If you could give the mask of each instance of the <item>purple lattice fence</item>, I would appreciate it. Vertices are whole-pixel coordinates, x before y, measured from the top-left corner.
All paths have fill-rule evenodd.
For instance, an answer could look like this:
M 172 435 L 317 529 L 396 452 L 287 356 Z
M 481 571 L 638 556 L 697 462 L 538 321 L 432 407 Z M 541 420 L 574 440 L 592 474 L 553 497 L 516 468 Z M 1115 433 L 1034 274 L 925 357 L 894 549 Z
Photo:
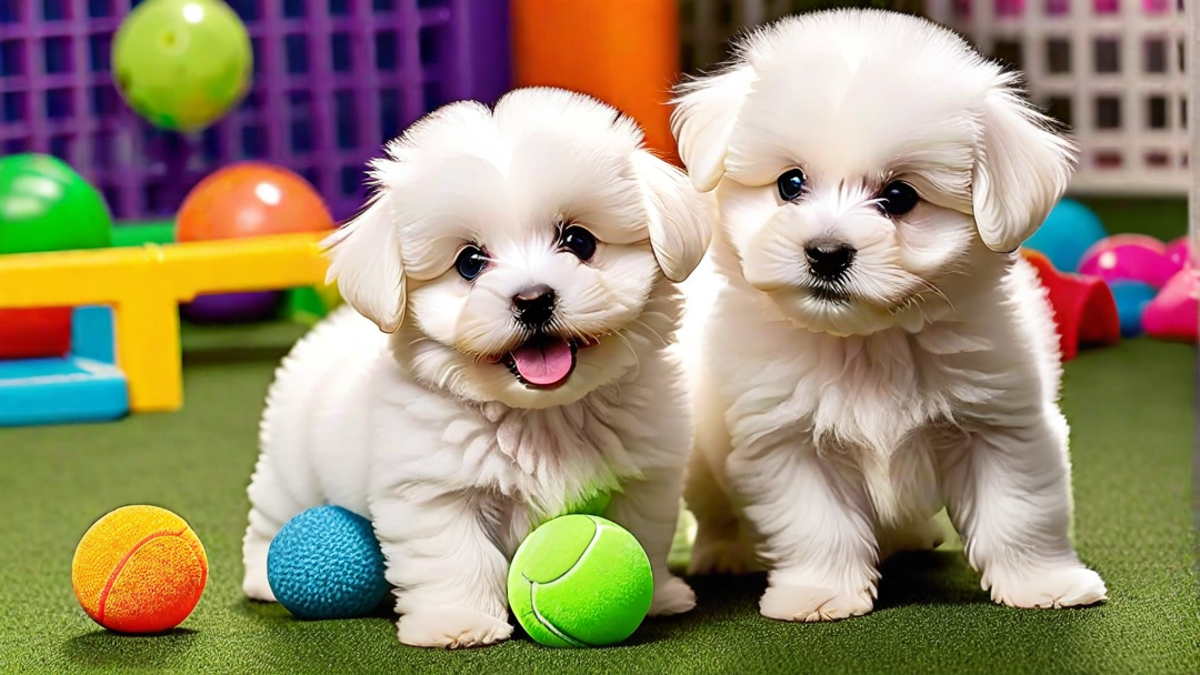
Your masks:
M 193 184 L 219 166 L 246 158 L 270 161 L 295 170 L 316 185 L 338 219 L 351 215 L 362 205 L 364 163 L 381 152 L 381 145 L 424 113 L 448 101 L 469 98 L 492 101 L 510 87 L 508 0 L 227 0 L 247 25 L 254 49 L 254 86 L 242 104 L 213 127 L 195 134 L 184 135 L 158 130 L 138 118 L 121 100 L 109 75 L 112 38 L 123 16 L 143 0 L 0 0 L 0 146 L 5 154 L 31 151 L 52 153 L 68 162 L 103 191 L 116 218 L 138 220 L 172 216 Z

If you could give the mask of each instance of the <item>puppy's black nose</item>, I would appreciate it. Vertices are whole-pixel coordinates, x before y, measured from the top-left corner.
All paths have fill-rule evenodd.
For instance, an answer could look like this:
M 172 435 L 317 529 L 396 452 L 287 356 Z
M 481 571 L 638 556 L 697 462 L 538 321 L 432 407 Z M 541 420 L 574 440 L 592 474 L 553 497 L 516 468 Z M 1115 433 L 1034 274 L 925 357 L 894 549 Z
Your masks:
M 857 251 L 848 245 L 840 244 L 823 244 L 817 246 L 806 248 L 805 252 L 810 271 L 814 276 L 823 281 L 832 282 L 841 278 L 850 267 Z
M 553 315 L 556 299 L 554 291 L 546 285 L 538 284 L 524 289 L 513 297 L 513 307 L 517 320 L 528 326 L 541 326 L 549 322 Z

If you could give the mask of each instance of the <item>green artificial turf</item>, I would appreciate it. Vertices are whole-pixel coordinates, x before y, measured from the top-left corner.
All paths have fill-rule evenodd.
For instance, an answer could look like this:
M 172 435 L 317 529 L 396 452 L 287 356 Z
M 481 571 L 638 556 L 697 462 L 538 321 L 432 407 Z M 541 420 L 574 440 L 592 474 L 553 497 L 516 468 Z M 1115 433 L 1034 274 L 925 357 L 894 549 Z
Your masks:
M 991 605 L 954 542 L 935 553 L 905 557 L 887 564 L 876 613 L 836 624 L 791 625 L 761 619 L 754 604 L 765 583 L 760 577 L 693 579 L 700 606 L 687 617 L 648 621 L 626 645 L 583 652 L 543 649 L 522 637 L 494 648 L 447 653 L 401 647 L 389 616 L 326 622 L 296 622 L 282 608 L 247 602 L 240 593 L 240 544 L 247 508 L 244 491 L 256 456 L 256 424 L 270 376 L 281 354 L 305 329 L 301 325 L 274 323 L 228 329 L 188 327 L 183 336 L 187 403 L 181 413 L 137 416 L 113 424 L 0 430 L 0 571 L 0 673 L 472 673 L 500 674 L 650 673 L 767 675 L 773 673 L 1115 673 L 1200 673 L 1200 593 L 1195 566 L 1196 540 L 1189 512 L 1195 348 L 1142 339 L 1083 355 L 1068 365 L 1064 407 L 1072 424 L 1077 538 L 1082 556 L 1107 578 L 1111 600 L 1101 607 L 1060 611 L 1021 611 Z M 211 564 L 210 584 L 196 612 L 178 629 L 164 636 L 122 637 L 100 629 L 85 616 L 71 593 L 70 564 L 75 544 L 93 520 L 119 505 L 154 502 L 188 518 L 207 548 Z M 1181 200 L 1085 199 L 1111 232 L 1143 232 L 1167 241 L 1186 232 L 1186 204 Z M 171 241 L 169 222 L 117 228 L 116 245 Z
M 392 620 L 385 616 L 344 621 L 300 622 L 279 607 L 251 603 L 241 596 L 240 540 L 248 507 L 244 492 L 255 458 L 255 432 L 263 397 L 279 356 L 302 328 L 276 324 L 231 330 L 190 330 L 185 334 L 187 403 L 180 413 L 140 415 L 112 424 L 0 430 L 0 612 L 0 673 L 347 673 L 506 673 L 567 675 L 584 672 L 766 675 L 772 673 L 1200 673 L 1200 631 L 1194 537 L 1189 511 L 1194 348 L 1142 339 L 1084 354 L 1068 365 L 1064 406 L 1073 425 L 1078 544 L 1083 557 L 1106 577 L 1112 599 L 1104 606 L 1079 610 L 1022 611 L 992 605 L 956 549 L 911 556 L 887 565 L 876 613 L 835 624 L 794 625 L 765 620 L 755 611 L 763 577 L 695 579 L 699 608 L 686 617 L 648 621 L 625 646 L 583 651 L 544 649 L 522 637 L 498 647 L 457 652 L 424 651 L 399 645 Z M 154 503 L 187 517 L 206 545 L 211 563 L 211 582 L 196 612 L 172 634 L 150 637 L 119 636 L 100 629 L 83 614 L 71 592 L 70 563 L 75 544 L 92 521 L 112 508 L 128 503 Z
M 1163 241 L 1169 241 L 1186 234 L 1188 220 L 1186 199 L 1170 197 L 1154 198 L 1131 198 L 1084 196 L 1073 197 L 1093 209 L 1100 218 L 1108 234 L 1137 233 L 1153 236 Z

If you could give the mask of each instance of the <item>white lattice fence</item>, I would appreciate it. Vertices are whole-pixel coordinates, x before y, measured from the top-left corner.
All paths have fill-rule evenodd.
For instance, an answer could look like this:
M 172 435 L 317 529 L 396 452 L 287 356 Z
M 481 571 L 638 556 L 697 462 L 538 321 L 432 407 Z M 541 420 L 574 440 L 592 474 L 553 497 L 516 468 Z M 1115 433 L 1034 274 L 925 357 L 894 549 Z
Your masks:
M 926 15 L 964 34 L 989 55 L 1009 61 L 1024 71 L 1032 100 L 1068 125 L 1081 148 L 1081 162 L 1072 187 L 1072 192 L 1141 195 L 1184 195 L 1189 190 L 1186 61 L 1190 52 L 1184 0 L 925 0 Z M 812 4 L 803 0 L 681 0 L 684 69 L 691 71 L 718 63 L 725 57 L 725 42 L 743 28 L 772 20 Z
M 1185 195 L 1189 188 L 1187 120 L 1187 61 L 1189 49 L 1188 28 L 1182 0 L 927 0 L 927 13 L 932 18 L 962 32 L 986 53 L 1014 63 L 1025 72 L 1032 100 L 1069 125 L 1082 150 L 1081 163 L 1072 187 L 1073 192 L 1142 195 Z

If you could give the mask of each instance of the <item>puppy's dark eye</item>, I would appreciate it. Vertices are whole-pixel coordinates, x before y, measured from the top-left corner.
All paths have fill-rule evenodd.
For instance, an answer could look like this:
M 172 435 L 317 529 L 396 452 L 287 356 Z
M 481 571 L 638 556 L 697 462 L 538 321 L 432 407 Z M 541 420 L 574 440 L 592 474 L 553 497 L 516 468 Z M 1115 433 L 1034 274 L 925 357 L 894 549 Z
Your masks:
M 879 195 L 880 208 L 887 213 L 894 216 L 906 215 L 915 208 L 920 199 L 915 189 L 910 185 L 902 181 L 893 181 L 887 185 Z
M 467 281 L 471 281 L 480 275 L 487 265 L 487 256 L 481 249 L 475 246 L 467 246 L 461 250 L 456 260 L 455 266 L 458 274 Z
M 574 254 L 582 261 L 587 262 L 594 256 L 597 247 L 597 243 L 593 235 L 584 228 L 576 226 L 570 226 L 563 231 L 560 237 L 560 246 Z
M 787 171 L 780 175 L 777 180 L 777 186 L 780 197 L 785 201 L 790 202 L 794 201 L 800 197 L 807 179 L 804 173 L 801 169 L 795 168 Z

